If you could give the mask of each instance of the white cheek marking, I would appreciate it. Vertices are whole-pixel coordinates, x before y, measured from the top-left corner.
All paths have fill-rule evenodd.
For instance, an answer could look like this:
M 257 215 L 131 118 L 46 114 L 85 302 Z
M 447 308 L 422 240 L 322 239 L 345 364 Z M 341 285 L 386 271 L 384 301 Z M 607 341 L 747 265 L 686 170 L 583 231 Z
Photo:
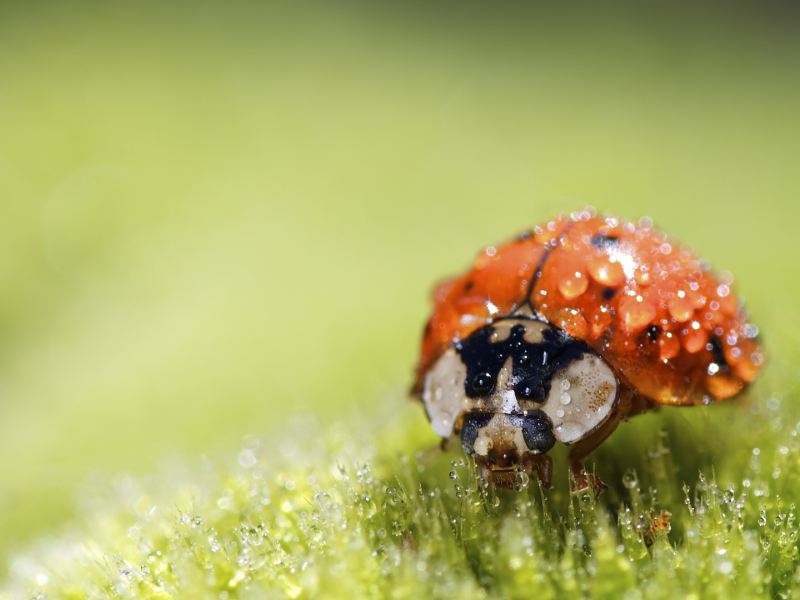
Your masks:
M 580 359 L 572 361 L 568 366 L 554 374 L 552 378 L 550 391 L 541 409 L 546 413 L 553 423 L 553 431 L 558 441 L 567 444 L 575 443 L 596 429 L 608 416 L 616 400 L 618 389 L 616 377 L 610 367 L 599 357 L 592 355 L 585 355 Z
M 474 448 L 475 453 L 481 456 L 486 456 L 493 446 L 491 437 L 487 435 L 483 429 L 479 431 L 479 434 L 475 441 Z
M 466 368 L 459 356 L 454 349 L 450 348 L 444 353 L 431 370 L 426 377 L 423 392 L 423 401 L 433 429 L 436 434 L 444 438 L 450 438 L 456 420 L 461 412 L 471 408 L 472 402 L 465 394 L 464 384 L 466 377 Z

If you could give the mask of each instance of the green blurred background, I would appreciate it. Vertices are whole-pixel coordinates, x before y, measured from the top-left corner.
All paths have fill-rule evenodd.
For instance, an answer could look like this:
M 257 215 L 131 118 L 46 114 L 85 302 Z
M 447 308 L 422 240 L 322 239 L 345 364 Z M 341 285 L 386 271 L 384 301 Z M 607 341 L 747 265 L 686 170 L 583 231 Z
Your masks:
M 733 271 L 772 352 L 773 365 L 792 362 L 798 348 L 800 232 L 800 12 L 788 4 L 588 4 L 308 2 L 113 2 L 2 3 L 0 16 L 0 559 L 69 521 L 75 495 L 91 473 L 146 473 L 168 457 L 235 450 L 243 434 L 277 431 L 292 413 L 339 418 L 383 402 L 403 403 L 433 281 L 466 266 L 481 247 L 501 240 L 560 211 L 589 204 L 633 219 L 647 214 L 662 228 L 697 247 L 718 268 Z

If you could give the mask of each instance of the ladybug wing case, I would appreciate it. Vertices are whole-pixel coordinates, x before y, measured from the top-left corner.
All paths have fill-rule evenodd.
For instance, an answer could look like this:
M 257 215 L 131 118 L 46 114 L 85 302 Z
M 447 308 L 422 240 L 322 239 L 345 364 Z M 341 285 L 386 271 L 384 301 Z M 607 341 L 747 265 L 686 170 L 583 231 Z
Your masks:
M 469 273 L 440 285 L 434 293 L 434 311 L 426 327 L 413 393 L 421 396 L 426 375 L 447 348 L 500 318 L 524 309 L 589 346 L 613 368 L 619 378 L 639 395 L 657 403 L 679 405 L 701 404 L 734 396 L 756 377 L 763 360 L 755 326 L 746 323 L 746 313 L 737 305 L 729 281 L 709 273 L 704 262 L 643 220 L 639 227 L 610 218 L 599 221 L 582 212 L 578 219 L 559 218 L 500 248 L 489 247 L 479 255 Z

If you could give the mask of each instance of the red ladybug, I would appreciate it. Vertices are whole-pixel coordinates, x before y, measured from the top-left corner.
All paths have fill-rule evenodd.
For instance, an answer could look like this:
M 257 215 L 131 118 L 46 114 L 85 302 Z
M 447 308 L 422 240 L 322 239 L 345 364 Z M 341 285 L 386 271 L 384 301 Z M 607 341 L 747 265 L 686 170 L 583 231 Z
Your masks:
M 464 451 L 475 459 L 485 479 L 500 487 L 513 487 L 517 471 L 536 473 L 546 488 L 551 484 L 552 461 L 546 454 L 557 442 L 573 446 L 569 456 L 573 492 L 593 486 L 598 492 L 605 488 L 600 480 L 584 474 L 582 462 L 624 419 L 659 404 L 693 406 L 733 397 L 756 377 L 764 359 L 757 330 L 735 298 L 729 275 L 710 273 L 707 264 L 673 239 L 653 229 L 649 218 L 636 224 L 612 218 L 599 219 L 586 211 L 556 219 L 523 234 L 506 246 L 485 248 L 468 273 L 440 284 L 433 295 L 434 311 L 426 326 L 412 394 L 422 400 L 434 431 L 446 441 L 459 435 Z

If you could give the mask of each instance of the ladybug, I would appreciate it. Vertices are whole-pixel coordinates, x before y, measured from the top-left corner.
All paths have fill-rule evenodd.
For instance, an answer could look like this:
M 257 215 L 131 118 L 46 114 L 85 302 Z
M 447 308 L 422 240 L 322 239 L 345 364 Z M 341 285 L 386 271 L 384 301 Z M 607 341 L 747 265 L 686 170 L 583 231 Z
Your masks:
M 433 295 L 434 310 L 426 326 L 412 394 L 422 401 L 434 432 L 446 441 L 459 436 L 464 452 L 475 460 L 488 484 L 513 489 L 518 471 L 537 476 L 544 487 L 550 488 L 553 460 L 546 454 L 557 442 L 572 447 L 569 455 L 571 491 L 580 492 L 592 486 L 597 494 L 606 488 L 597 477 L 586 474 L 581 463 L 626 418 L 663 404 L 680 406 L 706 404 L 734 396 L 755 379 L 764 361 L 757 330 L 734 294 L 729 273 L 716 274 L 687 247 L 653 228 L 651 219 L 643 218 L 636 224 L 611 217 L 597 219 L 591 209 L 558 218 L 524 233 L 505 246 L 485 248 L 467 273 L 439 284 Z

